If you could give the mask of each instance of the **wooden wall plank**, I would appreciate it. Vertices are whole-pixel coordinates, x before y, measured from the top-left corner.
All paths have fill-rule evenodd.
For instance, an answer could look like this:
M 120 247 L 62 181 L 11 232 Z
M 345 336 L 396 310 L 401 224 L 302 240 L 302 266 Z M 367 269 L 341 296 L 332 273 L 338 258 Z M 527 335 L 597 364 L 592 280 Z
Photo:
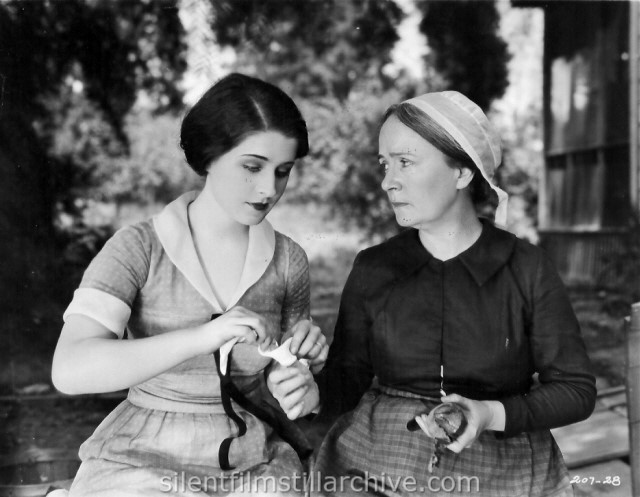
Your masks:
M 591 417 L 582 422 L 552 430 L 552 433 L 562 452 L 566 463 L 568 467 L 574 468 L 627 456 L 629 452 L 629 430 L 627 418 L 609 410 L 595 412 Z

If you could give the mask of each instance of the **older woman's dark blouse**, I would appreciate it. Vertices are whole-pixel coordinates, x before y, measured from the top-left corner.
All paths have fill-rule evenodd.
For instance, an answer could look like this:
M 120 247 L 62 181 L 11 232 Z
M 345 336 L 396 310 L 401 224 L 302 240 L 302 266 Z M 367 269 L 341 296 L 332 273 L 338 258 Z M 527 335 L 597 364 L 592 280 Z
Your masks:
M 334 339 L 325 369 L 318 377 L 324 414 L 341 414 L 355 407 L 375 376 L 382 385 L 426 396 L 440 397 L 441 363 L 444 371 L 443 387 L 447 394 L 456 393 L 477 400 L 499 400 L 504 404 L 506 415 L 505 436 L 564 425 L 586 418 L 593 411 L 596 389 L 579 326 L 560 278 L 542 250 L 484 221 L 482 235 L 471 247 L 454 258 L 443 262 L 433 257 L 421 244 L 417 230 L 409 230 L 379 245 L 363 251 L 357 257 L 343 293 Z M 538 372 L 540 385 L 532 388 L 534 372 Z

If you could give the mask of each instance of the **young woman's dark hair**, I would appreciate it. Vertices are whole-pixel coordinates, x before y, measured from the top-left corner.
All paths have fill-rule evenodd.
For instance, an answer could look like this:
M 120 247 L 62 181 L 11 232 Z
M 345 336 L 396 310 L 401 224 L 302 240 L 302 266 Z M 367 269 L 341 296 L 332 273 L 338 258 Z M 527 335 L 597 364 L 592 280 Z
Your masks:
M 474 205 L 478 206 L 488 203 L 495 203 L 496 197 L 489 185 L 480 172 L 474 162 L 448 131 L 443 128 L 429 116 L 413 105 L 404 103 L 389 107 L 386 112 L 382 121 L 383 125 L 391 116 L 397 117 L 400 122 L 418 134 L 441 152 L 447 157 L 447 163 L 452 167 L 461 167 L 470 169 L 474 174 L 473 178 L 468 187 Z
M 198 175 L 205 176 L 211 163 L 230 150 L 251 134 L 266 131 L 277 131 L 288 137 L 297 140 L 296 158 L 300 158 L 308 154 L 308 136 L 305 122 L 293 100 L 276 86 L 255 78 L 233 72 L 219 81 L 203 95 L 187 114 L 182 123 L 180 145 L 184 151 L 187 162 Z

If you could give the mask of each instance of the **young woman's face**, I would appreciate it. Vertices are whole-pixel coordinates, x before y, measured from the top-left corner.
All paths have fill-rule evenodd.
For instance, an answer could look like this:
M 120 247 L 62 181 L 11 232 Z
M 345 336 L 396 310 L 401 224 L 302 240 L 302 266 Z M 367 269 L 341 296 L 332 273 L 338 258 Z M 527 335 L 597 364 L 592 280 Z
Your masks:
M 391 116 L 382 126 L 379 137 L 379 161 L 386 172 L 381 186 L 387 193 L 395 213 L 397 222 L 402 226 L 420 228 L 443 219 L 459 199 L 459 189 L 465 187 L 468 182 L 460 181 L 461 170 L 450 166 L 447 162 L 445 155 L 415 132 L 400 122 L 395 116 Z
M 232 219 L 244 225 L 254 225 L 260 223 L 281 197 L 285 190 L 291 169 L 294 165 L 297 146 L 297 140 L 274 131 L 267 131 L 250 135 L 238 145 L 220 157 L 209 166 L 205 188 L 209 188 L 217 202 Z

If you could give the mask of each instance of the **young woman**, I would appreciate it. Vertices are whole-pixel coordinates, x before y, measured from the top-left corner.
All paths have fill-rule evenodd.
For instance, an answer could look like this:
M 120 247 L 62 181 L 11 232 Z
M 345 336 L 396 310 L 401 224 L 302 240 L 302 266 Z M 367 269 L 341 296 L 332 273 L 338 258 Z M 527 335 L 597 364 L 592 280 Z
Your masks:
M 82 463 L 70 491 L 71 496 L 165 495 L 171 492 L 190 495 L 228 495 L 246 493 L 261 478 L 299 475 L 303 472 L 304 441 L 288 421 L 307 414 L 318 405 L 318 392 L 311 373 L 320 370 L 328 349 L 320 329 L 309 321 L 309 279 L 306 255 L 296 243 L 274 230 L 264 218 L 283 195 L 290 173 L 297 160 L 309 152 L 306 125 L 293 101 L 275 86 L 247 76 L 231 74 L 214 85 L 189 112 L 182 123 L 181 142 L 188 164 L 206 179 L 202 191 L 183 195 L 150 220 L 119 230 L 92 262 L 63 317 L 65 321 L 54 357 L 52 377 L 56 388 L 70 394 L 105 392 L 129 388 L 128 397 L 104 421 L 79 450 Z M 310 361 L 310 370 L 298 361 L 291 367 L 270 366 L 271 360 L 259 352 L 292 335 L 291 352 Z M 290 484 L 290 495 L 300 495 L 302 484 Z
M 323 494 L 335 477 L 348 477 L 341 490 L 347 493 L 355 487 L 382 496 L 414 493 L 497 497 L 573 495 L 566 468 L 549 429 L 585 419 L 595 406 L 595 383 L 578 325 L 565 290 L 553 266 L 542 250 L 477 217 L 475 204 L 497 193 L 496 224 L 505 224 L 506 194 L 490 182 L 501 159 L 500 140 L 481 109 L 458 92 L 428 93 L 388 109 L 379 135 L 379 160 L 385 174 L 382 187 L 387 193 L 399 225 L 409 229 L 381 244 L 358 254 L 344 290 L 334 337 L 325 369 L 320 374 L 321 416 L 342 415 L 329 431 L 320 449 L 313 473 L 324 479 L 311 487 Z M 457 440 L 438 451 L 425 415 L 441 402 L 456 402 L 464 411 L 469 424 Z M 406 425 L 415 419 L 423 431 L 410 432 Z M 538 373 L 539 385 L 534 387 L 533 374 Z M 375 375 L 378 386 L 371 387 Z

